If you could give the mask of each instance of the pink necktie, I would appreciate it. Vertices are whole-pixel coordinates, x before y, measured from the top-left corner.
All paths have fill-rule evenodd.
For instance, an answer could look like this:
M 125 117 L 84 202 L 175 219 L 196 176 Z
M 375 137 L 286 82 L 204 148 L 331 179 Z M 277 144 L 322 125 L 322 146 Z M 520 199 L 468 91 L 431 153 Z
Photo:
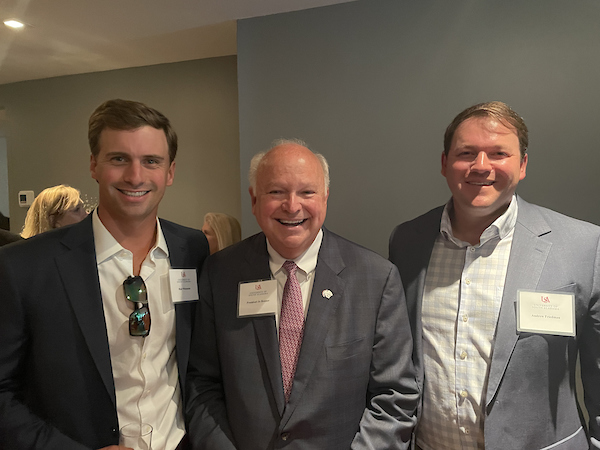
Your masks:
M 302 295 L 300 285 L 296 277 L 297 265 L 292 261 L 286 261 L 283 265 L 284 269 L 289 273 L 283 290 L 281 311 L 279 329 L 279 343 L 283 385 L 286 404 L 290 396 L 298 358 L 303 337 L 304 327 L 304 317 Z

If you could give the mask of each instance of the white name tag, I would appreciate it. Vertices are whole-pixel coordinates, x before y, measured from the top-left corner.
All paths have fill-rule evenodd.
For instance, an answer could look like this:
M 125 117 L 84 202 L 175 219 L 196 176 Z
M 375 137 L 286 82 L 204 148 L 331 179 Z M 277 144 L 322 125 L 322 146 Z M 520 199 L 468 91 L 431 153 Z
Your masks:
M 248 317 L 270 315 L 275 315 L 277 308 L 277 280 L 260 280 L 251 282 L 243 282 L 239 284 L 238 305 L 238 317 Z
M 575 298 L 573 294 L 561 292 L 550 292 L 530 291 L 518 290 L 517 307 L 517 331 L 568 336 L 576 336 L 575 313 Z
M 197 280 L 197 273 L 196 269 L 193 268 L 189 269 L 169 269 L 169 275 L 171 296 L 173 303 L 178 303 L 192 301 L 197 301 L 199 298 Z

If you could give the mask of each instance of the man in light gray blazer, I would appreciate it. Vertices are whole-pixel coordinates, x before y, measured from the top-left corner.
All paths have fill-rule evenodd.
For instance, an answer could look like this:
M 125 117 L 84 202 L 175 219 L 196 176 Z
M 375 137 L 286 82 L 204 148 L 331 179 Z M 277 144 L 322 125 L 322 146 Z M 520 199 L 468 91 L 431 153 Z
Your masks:
M 396 267 L 381 257 L 322 228 L 326 213 L 329 179 L 327 163 L 321 155 L 315 154 L 299 141 L 283 141 L 267 152 L 256 155 L 251 162 L 250 177 L 253 212 L 263 232 L 212 255 L 203 270 L 195 333 L 192 339 L 188 377 L 187 419 L 193 449 L 241 450 L 282 448 L 310 450 L 385 449 L 403 449 L 408 447 L 414 425 L 418 393 L 412 361 L 412 342 L 403 291 Z M 285 293 L 294 274 L 286 268 L 292 260 L 298 268 L 295 273 L 302 292 L 299 316 L 303 334 L 293 376 L 288 378 L 286 349 L 288 300 Z M 267 311 L 247 310 L 258 302 L 267 304 Z
M 390 238 L 390 258 L 399 268 L 405 289 L 415 344 L 414 358 L 418 381 L 423 390 L 416 433 L 417 448 L 425 450 L 463 449 L 510 450 L 552 449 L 556 450 L 600 448 L 600 228 L 529 203 L 514 194 L 518 183 L 526 174 L 528 135 L 523 119 L 504 103 L 491 102 L 473 106 L 460 113 L 446 130 L 442 168 L 453 197 L 447 204 L 397 227 Z M 575 366 L 580 355 L 586 406 L 590 416 L 588 433 L 576 397 Z

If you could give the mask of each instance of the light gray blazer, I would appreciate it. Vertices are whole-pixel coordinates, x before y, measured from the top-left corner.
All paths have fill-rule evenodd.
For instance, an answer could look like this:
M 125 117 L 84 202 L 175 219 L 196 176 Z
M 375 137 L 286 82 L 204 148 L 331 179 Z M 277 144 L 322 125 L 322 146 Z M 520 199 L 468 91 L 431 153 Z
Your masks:
M 395 266 L 383 258 L 324 229 L 295 379 L 289 403 L 284 401 L 275 317 L 236 318 L 239 283 L 271 278 L 265 236 L 261 233 L 213 255 L 208 259 L 202 274 L 200 300 L 190 356 L 187 415 L 189 433 L 194 449 L 239 450 L 261 450 L 283 448 L 293 450 L 404 449 L 408 447 L 416 418 L 416 409 L 419 398 L 412 361 L 412 341 L 402 286 Z M 329 300 L 321 293 L 328 289 L 334 294 Z
M 486 450 L 531 450 L 535 449 L 578 450 L 590 448 L 581 412 L 577 403 L 575 389 L 575 367 L 578 354 L 580 354 L 586 406 L 591 417 L 589 434 L 594 444 L 591 448 L 600 448 L 600 320 L 600 227 L 568 217 L 542 207 L 530 204 L 518 197 L 518 213 L 493 351 L 486 397 L 484 433 Z M 423 386 L 424 374 L 422 350 L 421 306 L 426 273 L 434 242 L 438 234 L 443 207 L 439 207 L 424 215 L 396 227 L 390 238 L 390 260 L 398 266 L 404 285 L 415 344 L 414 358 L 419 386 Z M 575 295 L 577 338 L 517 332 L 515 303 L 518 289 L 571 292 Z

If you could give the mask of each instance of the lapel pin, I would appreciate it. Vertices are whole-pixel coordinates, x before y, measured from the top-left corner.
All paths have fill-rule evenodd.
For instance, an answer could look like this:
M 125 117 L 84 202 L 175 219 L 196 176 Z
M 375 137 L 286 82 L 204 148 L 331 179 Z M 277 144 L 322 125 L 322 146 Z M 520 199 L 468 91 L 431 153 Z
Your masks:
M 326 289 L 322 291 L 322 297 L 327 298 L 325 299 L 330 299 L 333 295 L 332 291 L 328 289 Z

